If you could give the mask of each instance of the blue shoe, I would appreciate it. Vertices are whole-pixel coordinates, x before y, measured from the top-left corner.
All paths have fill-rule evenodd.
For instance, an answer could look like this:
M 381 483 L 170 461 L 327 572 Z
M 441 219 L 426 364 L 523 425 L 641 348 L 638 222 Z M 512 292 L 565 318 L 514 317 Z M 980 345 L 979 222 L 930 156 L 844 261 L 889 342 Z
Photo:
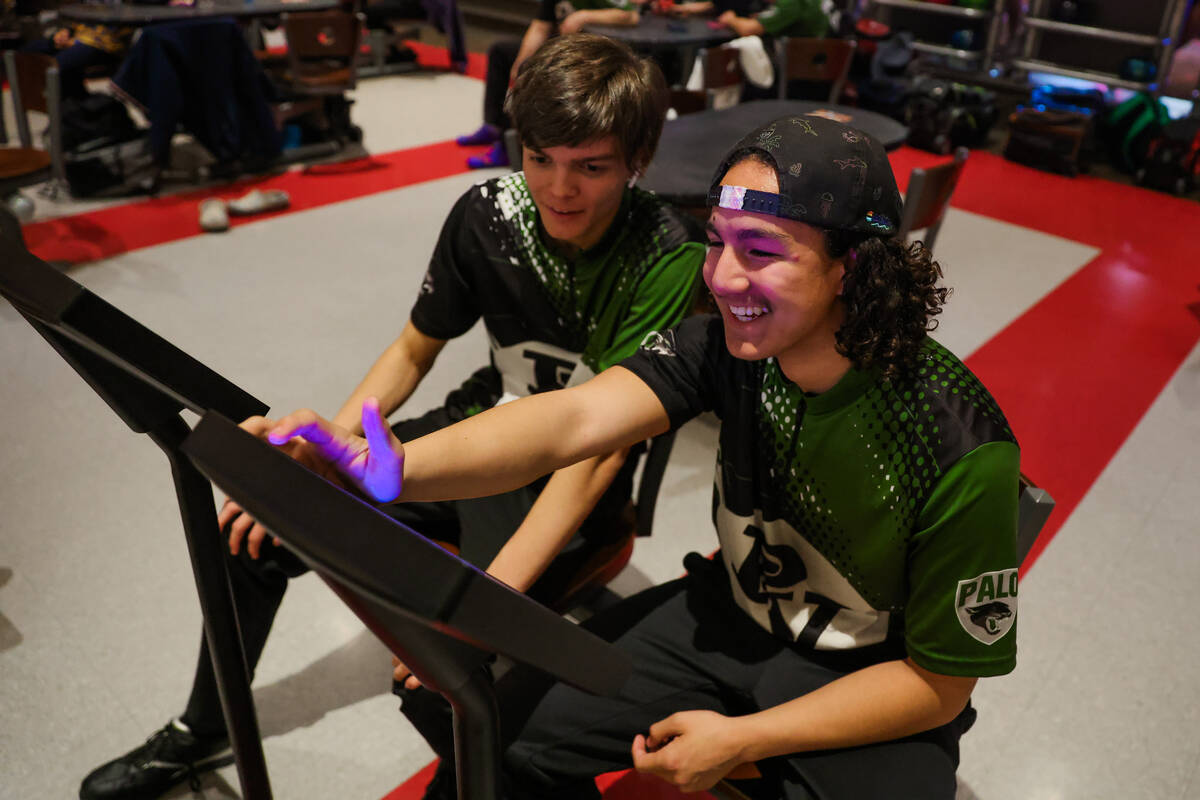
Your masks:
M 485 122 L 481 127 L 471 134 L 460 136 L 456 138 L 456 143 L 461 146 L 471 146 L 492 144 L 500 140 L 502 136 L 502 131 L 497 127 Z
M 472 156 L 468 157 L 467 162 L 469 168 L 474 169 L 505 167 L 510 165 L 509 158 L 505 147 L 503 141 L 497 141 L 485 154 L 478 156 Z

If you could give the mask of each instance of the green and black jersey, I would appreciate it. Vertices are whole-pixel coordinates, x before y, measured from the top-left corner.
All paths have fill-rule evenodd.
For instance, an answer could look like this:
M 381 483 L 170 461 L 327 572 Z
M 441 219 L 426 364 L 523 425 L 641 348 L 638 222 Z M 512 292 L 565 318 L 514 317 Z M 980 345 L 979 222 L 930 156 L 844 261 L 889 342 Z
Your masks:
M 1011 431 L 992 397 L 963 363 L 930 338 L 925 341 L 917 367 L 894 383 L 852 368 L 830 391 L 809 397 L 787 379 L 774 359 L 742 362 L 727 351 L 720 317 L 699 317 L 648 337 L 639 352 L 622 363 L 654 389 L 676 427 L 702 411 L 713 410 L 722 420 L 712 513 L 736 601 L 753 619 L 775 635 L 814 650 L 867 652 L 876 645 L 881 658 L 908 654 L 918 665 L 940 674 L 974 676 L 1001 674 L 1014 669 L 1017 580 L 1016 542 L 1019 451 Z
M 766 9 L 758 13 L 755 18 L 762 24 L 765 33 L 772 36 L 821 37 L 828 35 L 830 28 L 829 20 L 819 0 L 777 0 Z
M 579 382 L 630 355 L 649 332 L 676 324 L 688 309 L 705 248 L 683 215 L 644 190 L 628 189 L 613 223 L 598 244 L 569 260 L 548 246 L 523 173 L 514 173 L 476 185 L 456 202 L 445 223 L 411 315 L 412 324 L 428 336 L 445 340 L 464 334 L 482 317 L 491 343 L 493 364 L 500 372 L 504 393 L 518 397 Z

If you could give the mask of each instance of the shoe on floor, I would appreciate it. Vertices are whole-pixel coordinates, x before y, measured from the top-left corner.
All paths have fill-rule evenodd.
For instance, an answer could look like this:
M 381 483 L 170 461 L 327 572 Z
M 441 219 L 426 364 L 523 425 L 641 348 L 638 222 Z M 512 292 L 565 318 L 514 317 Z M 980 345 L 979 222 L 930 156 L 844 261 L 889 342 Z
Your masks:
M 468 157 L 467 162 L 469 168 L 474 169 L 501 167 L 507 167 L 510 163 L 503 141 L 497 141 L 484 155 Z
M 240 216 L 256 214 L 285 209 L 290 205 L 290 197 L 286 191 L 275 189 L 261 190 L 255 189 L 243 196 L 232 200 L 227 203 L 229 213 Z
M 498 127 L 485 123 L 473 133 L 462 136 L 456 137 L 456 143 L 461 146 L 471 146 L 492 144 L 500 140 L 502 136 L 502 132 Z
M 230 226 L 226 202 L 218 198 L 211 198 L 202 201 L 199 207 L 199 223 L 202 230 L 209 232 L 220 232 L 227 231 Z
M 80 800 L 152 800 L 184 780 L 191 780 L 193 789 L 198 789 L 198 774 L 232 762 L 231 751 L 224 737 L 196 737 L 178 718 L 168 723 L 141 745 L 123 756 L 98 767 L 83 780 L 80 790 Z

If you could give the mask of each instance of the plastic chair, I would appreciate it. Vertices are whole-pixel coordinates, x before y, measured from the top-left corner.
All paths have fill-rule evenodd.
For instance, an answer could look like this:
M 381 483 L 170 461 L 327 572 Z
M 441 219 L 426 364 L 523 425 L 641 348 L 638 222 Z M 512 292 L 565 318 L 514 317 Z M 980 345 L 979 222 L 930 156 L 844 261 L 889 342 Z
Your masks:
M 914 168 L 911 173 L 900 223 L 898 235 L 906 238 L 912 231 L 925 230 L 923 240 L 926 248 L 932 251 L 952 195 L 969 154 L 967 148 L 960 147 L 955 152 L 953 160 L 937 166 L 928 168 Z
M 276 123 L 281 129 L 288 120 L 311 113 L 318 114 L 337 139 L 361 140 L 361 131 L 350 123 L 345 93 L 357 86 L 357 65 L 364 14 L 338 10 L 316 12 L 285 13 L 280 16 L 287 43 L 287 68 L 284 90 L 294 96 L 275 106 Z
M 857 44 L 854 39 L 826 39 L 795 37 L 780 37 L 776 42 L 776 62 L 778 69 L 779 99 L 786 99 L 789 82 L 799 80 L 817 83 L 827 83 L 831 86 L 827 102 L 836 103 L 844 88 Z
M 49 197 L 55 197 L 60 187 L 66 187 L 62 134 L 59 74 L 57 63 L 53 57 L 42 54 L 4 51 L 4 62 L 11 89 L 11 101 L 20 147 L 4 154 L 0 180 L 6 191 L 49 180 L 42 193 Z M 28 118 L 29 111 L 45 114 L 48 124 L 41 148 L 35 148 Z
M 672 89 L 670 106 L 680 115 L 711 109 L 719 110 L 735 105 L 740 101 L 745 79 L 741 68 L 739 51 L 727 45 L 701 50 L 697 57 L 703 77 L 703 87 L 699 89 Z

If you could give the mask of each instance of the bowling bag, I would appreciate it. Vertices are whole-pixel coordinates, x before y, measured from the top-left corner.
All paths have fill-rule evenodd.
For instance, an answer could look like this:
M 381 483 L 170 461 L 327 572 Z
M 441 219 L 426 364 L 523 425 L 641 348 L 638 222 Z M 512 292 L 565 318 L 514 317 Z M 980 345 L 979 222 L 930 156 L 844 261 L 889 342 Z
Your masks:
M 1159 136 L 1152 140 L 1148 146 L 1145 163 L 1136 171 L 1135 176 L 1138 183 L 1149 188 L 1184 195 L 1192 191 L 1200 178 L 1200 118 L 1193 117 L 1172 121 L 1165 126 Z
M 920 79 L 915 82 L 906 100 L 905 121 L 910 130 L 908 140 L 909 145 L 946 155 L 959 146 L 973 147 L 982 143 L 996 120 L 995 93 L 981 88 L 938 79 Z
M 1105 114 L 1100 121 L 1100 138 L 1106 143 L 1112 163 L 1122 169 L 1134 173 L 1145 164 L 1150 143 L 1159 136 L 1170 120 L 1165 105 L 1149 93 L 1143 92 L 1134 95 Z
M 1073 111 L 1019 107 L 1008 119 L 1009 134 L 1003 152 L 1004 157 L 1015 162 L 1047 171 L 1074 176 L 1087 169 L 1087 151 L 1084 145 L 1091 126 L 1092 118 L 1090 114 Z

